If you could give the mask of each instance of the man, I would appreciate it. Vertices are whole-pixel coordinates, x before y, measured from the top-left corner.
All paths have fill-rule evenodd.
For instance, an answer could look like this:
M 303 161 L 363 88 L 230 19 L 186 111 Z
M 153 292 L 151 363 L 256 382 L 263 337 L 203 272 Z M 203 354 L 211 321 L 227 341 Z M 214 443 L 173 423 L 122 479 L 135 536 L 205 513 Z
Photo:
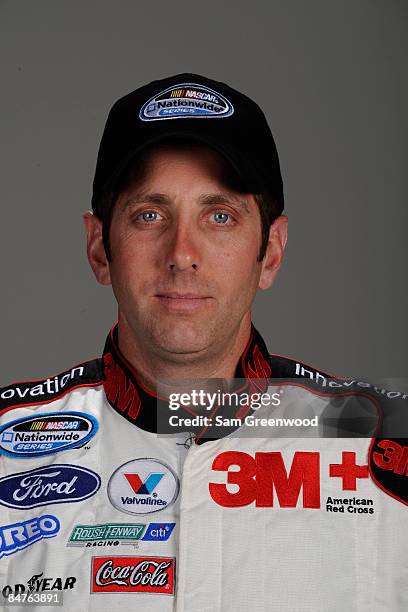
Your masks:
M 336 380 L 288 358 L 270 356 L 261 337 L 251 324 L 251 309 L 257 289 L 270 288 L 279 270 L 287 238 L 287 218 L 283 214 L 283 189 L 276 147 L 262 111 L 253 101 L 224 84 L 193 74 L 182 74 L 148 84 L 118 101 L 110 112 L 101 143 L 94 182 L 93 213 L 85 213 L 89 262 L 99 283 L 112 286 L 118 305 L 118 322 L 108 335 L 102 359 L 84 363 L 47 380 L 12 385 L 1 390 L 0 479 L 0 583 L 5 610 L 29 596 L 62 598 L 67 610 L 176 610 L 184 612 L 270 610 L 403 610 L 408 602 L 403 569 L 406 540 L 398 531 L 406 515 L 406 441 L 392 437 L 371 439 L 380 394 L 397 404 L 407 396 L 391 395 L 364 382 Z M 301 426 L 289 420 L 289 437 L 276 431 L 277 418 L 294 409 Z M 323 417 L 327 435 L 309 434 L 316 418 Z M 201 395 L 191 386 L 183 387 L 185 379 L 202 381 Z M 221 392 L 234 401 L 228 407 Z

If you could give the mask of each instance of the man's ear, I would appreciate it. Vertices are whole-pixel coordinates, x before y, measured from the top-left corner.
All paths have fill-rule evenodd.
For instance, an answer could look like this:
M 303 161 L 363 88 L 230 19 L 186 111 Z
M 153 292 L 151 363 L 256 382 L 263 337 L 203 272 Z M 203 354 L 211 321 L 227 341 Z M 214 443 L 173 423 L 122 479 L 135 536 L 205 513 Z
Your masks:
M 270 227 L 268 243 L 264 259 L 262 261 L 262 266 L 261 273 L 258 285 L 259 289 L 267 289 L 272 286 L 281 265 L 287 240 L 287 233 L 288 217 L 285 215 L 281 215 L 274 221 Z
M 86 231 L 87 241 L 87 254 L 90 265 L 98 282 L 103 285 L 107 285 L 111 284 L 109 264 L 107 259 L 103 242 L 102 231 L 102 222 L 90 211 L 88 211 L 83 214 L 83 219 Z

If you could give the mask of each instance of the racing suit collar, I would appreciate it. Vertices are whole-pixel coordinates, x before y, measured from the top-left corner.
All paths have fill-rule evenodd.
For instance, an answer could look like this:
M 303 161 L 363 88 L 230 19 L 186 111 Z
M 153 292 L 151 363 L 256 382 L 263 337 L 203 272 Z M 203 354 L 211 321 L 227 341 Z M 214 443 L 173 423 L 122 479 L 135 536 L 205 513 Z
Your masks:
M 118 344 L 118 325 L 116 322 L 107 337 L 103 353 L 103 384 L 107 399 L 112 408 L 127 420 L 142 429 L 153 433 L 157 433 L 157 421 L 156 414 L 161 404 L 165 405 L 165 400 L 160 398 L 144 386 L 139 379 L 136 371 L 120 351 Z M 250 388 L 252 379 L 268 379 L 272 376 L 271 360 L 265 342 L 252 324 L 250 338 L 238 362 L 235 374 L 235 379 L 245 379 L 244 385 L 238 391 L 243 392 L 246 387 Z

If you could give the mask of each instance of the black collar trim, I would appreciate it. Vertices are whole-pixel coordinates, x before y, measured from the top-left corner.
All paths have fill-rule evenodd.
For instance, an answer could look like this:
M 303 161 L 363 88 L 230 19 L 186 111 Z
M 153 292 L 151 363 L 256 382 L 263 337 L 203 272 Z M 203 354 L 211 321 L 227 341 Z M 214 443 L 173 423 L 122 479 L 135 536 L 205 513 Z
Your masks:
M 138 378 L 136 371 L 123 355 L 118 346 L 118 328 L 117 323 L 110 332 L 107 338 L 103 354 L 104 379 L 103 383 L 107 399 L 112 408 L 127 420 L 142 429 L 153 433 L 157 432 L 157 423 L 156 412 L 159 404 L 165 401 L 144 387 Z M 272 369 L 270 357 L 264 341 L 256 329 L 252 326 L 250 338 L 245 349 L 240 358 L 234 378 L 246 379 L 245 385 L 238 390 L 241 392 L 253 389 L 257 379 L 269 379 L 272 375 Z M 242 417 L 246 415 L 241 411 L 237 416 Z

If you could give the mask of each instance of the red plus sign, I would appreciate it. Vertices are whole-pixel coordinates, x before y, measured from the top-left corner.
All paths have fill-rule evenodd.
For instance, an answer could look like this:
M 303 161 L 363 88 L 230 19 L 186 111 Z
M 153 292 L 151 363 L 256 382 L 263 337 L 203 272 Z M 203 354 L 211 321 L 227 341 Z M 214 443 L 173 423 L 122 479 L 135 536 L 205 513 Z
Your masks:
M 343 486 L 343 490 L 356 490 L 356 478 L 368 478 L 369 474 L 368 469 L 368 465 L 361 466 L 356 464 L 356 452 L 342 452 L 342 464 L 330 464 L 330 471 L 329 473 L 331 477 L 341 477 L 343 480 L 342 484 Z

